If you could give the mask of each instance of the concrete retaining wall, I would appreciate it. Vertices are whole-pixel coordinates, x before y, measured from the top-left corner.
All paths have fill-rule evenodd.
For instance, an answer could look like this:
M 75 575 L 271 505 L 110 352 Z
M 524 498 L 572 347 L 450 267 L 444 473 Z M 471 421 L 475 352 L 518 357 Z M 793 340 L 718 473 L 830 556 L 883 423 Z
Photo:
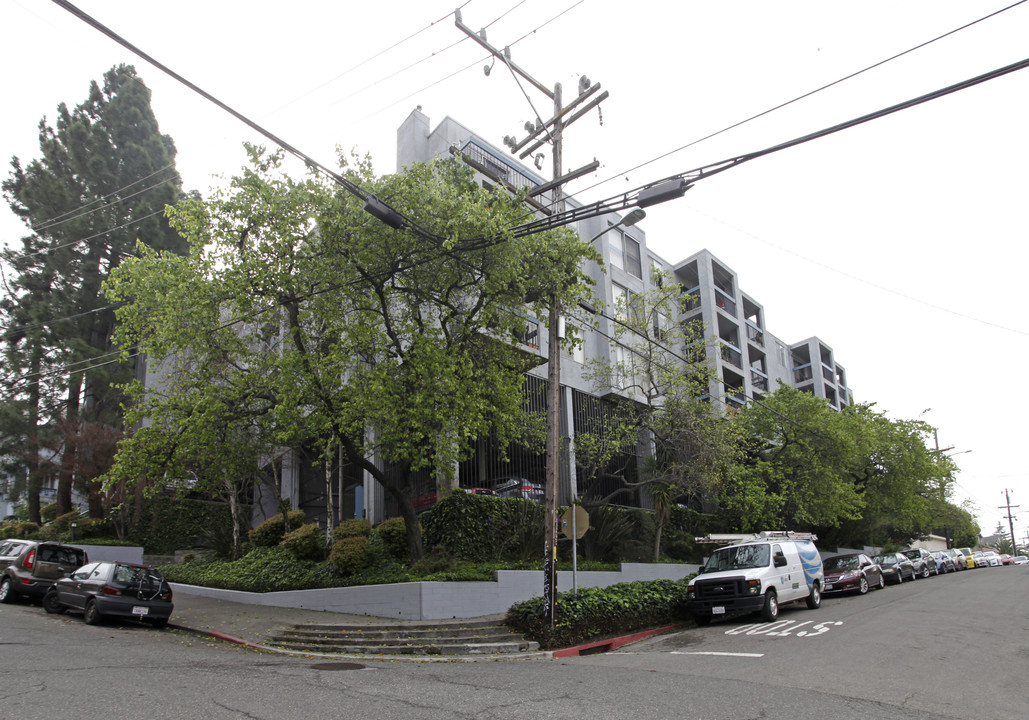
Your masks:
M 244 603 L 276 607 L 286 607 L 412 620 L 427 620 L 475 617 L 505 613 L 513 603 L 543 595 L 543 573 L 539 571 L 504 571 L 496 571 L 494 582 L 422 582 L 263 593 L 251 593 L 171 583 L 174 591 Z M 680 580 L 696 570 L 698 566 L 687 564 L 623 564 L 620 572 L 577 572 L 576 587 L 603 587 L 627 581 L 665 579 Z M 558 571 L 558 592 L 571 591 L 573 579 L 571 571 Z
M 135 564 L 143 564 L 143 548 L 136 546 L 123 546 L 93 545 L 74 543 L 67 543 L 73 547 L 82 548 L 87 554 L 90 562 L 102 561 L 125 562 Z

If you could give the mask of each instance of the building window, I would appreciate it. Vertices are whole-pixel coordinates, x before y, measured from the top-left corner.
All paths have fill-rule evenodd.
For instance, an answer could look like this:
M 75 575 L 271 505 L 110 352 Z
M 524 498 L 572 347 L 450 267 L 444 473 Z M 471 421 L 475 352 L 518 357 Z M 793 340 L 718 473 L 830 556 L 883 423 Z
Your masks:
M 539 349 L 539 323 L 532 321 L 526 321 L 526 326 L 524 331 L 516 331 L 514 334 L 516 339 L 521 343 L 531 348 L 535 349 Z
M 608 232 L 609 254 L 610 264 L 615 267 L 624 270 L 635 277 L 642 279 L 642 268 L 640 246 L 639 242 L 627 236 L 617 228 Z
M 612 283 L 612 293 L 616 319 L 623 322 L 628 322 L 641 323 L 643 318 L 643 312 L 641 296 L 616 283 Z

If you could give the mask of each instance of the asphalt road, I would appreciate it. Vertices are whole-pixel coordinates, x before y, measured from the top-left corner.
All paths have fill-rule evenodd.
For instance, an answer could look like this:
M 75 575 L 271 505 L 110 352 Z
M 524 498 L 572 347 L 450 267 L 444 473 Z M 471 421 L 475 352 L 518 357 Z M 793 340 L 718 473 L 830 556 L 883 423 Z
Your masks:
M 1024 680 L 1029 670 L 1029 611 L 1025 602 L 1029 568 L 1011 567 L 971 571 L 875 591 L 864 597 L 826 599 L 819 611 L 786 605 L 777 625 L 752 624 L 753 618 L 730 620 L 628 646 L 623 651 L 574 658 L 468 663 L 338 663 L 257 652 L 181 633 L 131 625 L 86 626 L 78 615 L 52 616 L 26 603 L 0 606 L 0 717 L 27 720 L 72 716 L 82 720 L 124 718 L 219 720 L 223 718 L 427 720 L 461 718 L 534 720 L 540 718 L 663 720 L 676 717 L 700 720 L 900 718 L 956 718 L 1008 720 L 1029 718 Z

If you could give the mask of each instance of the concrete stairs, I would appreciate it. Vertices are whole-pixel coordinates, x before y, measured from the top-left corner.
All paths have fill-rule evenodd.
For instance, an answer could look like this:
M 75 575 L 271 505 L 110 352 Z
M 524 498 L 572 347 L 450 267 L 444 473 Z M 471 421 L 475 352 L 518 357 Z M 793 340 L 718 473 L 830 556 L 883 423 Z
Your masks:
M 301 624 L 288 627 L 270 637 L 265 644 L 285 650 L 323 654 L 390 656 L 450 656 L 457 657 L 523 654 L 538 651 L 538 643 L 526 640 L 506 627 L 501 620 L 489 618 L 415 623 L 369 625 Z

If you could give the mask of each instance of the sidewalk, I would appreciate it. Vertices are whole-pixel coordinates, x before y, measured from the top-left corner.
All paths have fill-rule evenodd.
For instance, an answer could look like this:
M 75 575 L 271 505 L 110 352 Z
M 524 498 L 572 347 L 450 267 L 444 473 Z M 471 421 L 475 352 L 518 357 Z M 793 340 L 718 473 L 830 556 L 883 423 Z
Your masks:
M 266 640 L 282 628 L 297 624 L 339 624 L 394 627 L 410 622 L 369 616 L 247 604 L 190 594 L 180 591 L 174 594 L 174 608 L 169 627 L 262 651 L 306 657 L 328 657 L 364 661 L 451 662 L 511 660 L 529 658 L 566 657 L 613 649 L 628 643 L 682 627 L 678 626 L 642 632 L 559 650 L 497 656 L 398 656 L 322 654 L 287 650 L 264 645 Z
M 169 621 L 169 627 L 243 646 L 251 649 L 297 656 L 357 659 L 364 661 L 394 661 L 399 660 L 419 662 L 436 661 L 459 662 L 478 660 L 498 660 L 496 656 L 445 656 L 436 658 L 427 656 L 347 655 L 300 652 L 264 645 L 265 641 L 280 629 L 297 624 L 336 624 L 396 627 L 413 621 L 396 620 L 370 616 L 248 604 L 201 596 L 178 591 L 174 596 L 174 610 Z M 514 659 L 528 657 L 551 657 L 551 652 L 540 651 L 532 653 L 505 656 L 501 659 Z

